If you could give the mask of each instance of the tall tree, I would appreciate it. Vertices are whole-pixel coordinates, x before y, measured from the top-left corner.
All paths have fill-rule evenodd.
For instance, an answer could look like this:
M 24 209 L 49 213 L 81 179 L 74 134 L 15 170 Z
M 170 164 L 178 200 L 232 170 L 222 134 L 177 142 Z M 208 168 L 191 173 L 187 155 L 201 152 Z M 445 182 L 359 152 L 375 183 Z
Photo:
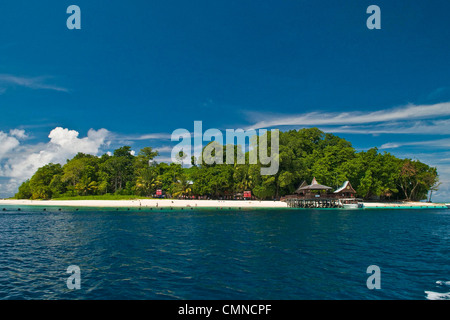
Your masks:
M 32 194 L 31 199 L 49 199 L 53 196 L 52 190 L 50 185 L 54 176 L 63 174 L 62 168 L 60 164 L 56 164 L 50 163 L 38 169 L 30 180 L 29 184 Z
M 120 191 L 126 187 L 127 182 L 132 180 L 133 176 L 133 167 L 134 157 L 131 153 L 131 146 L 124 146 L 120 148 L 115 150 L 113 156 L 106 160 L 103 167 L 105 171 L 109 174 L 111 180 L 111 184 L 114 192 Z
M 425 199 L 427 194 L 430 189 L 438 183 L 438 176 L 436 168 L 429 167 L 429 166 L 417 160 L 405 159 L 402 163 L 399 176 L 398 182 L 400 188 L 404 194 L 406 200 L 420 200 Z

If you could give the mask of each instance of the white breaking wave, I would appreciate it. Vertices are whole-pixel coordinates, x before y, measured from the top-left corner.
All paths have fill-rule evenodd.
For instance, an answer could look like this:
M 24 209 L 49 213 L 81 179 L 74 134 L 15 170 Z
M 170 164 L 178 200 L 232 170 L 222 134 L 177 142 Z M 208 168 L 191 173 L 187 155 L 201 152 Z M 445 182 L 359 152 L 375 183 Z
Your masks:
M 429 291 L 425 291 L 426 297 L 426 299 L 431 300 L 450 300 L 450 292 L 446 293 L 437 292 Z M 435 282 L 437 283 L 435 284 L 442 286 L 450 286 L 450 281 L 445 281 L 439 280 Z
M 430 291 L 425 291 L 426 297 L 426 299 L 431 300 L 450 300 L 450 292 L 446 293 L 442 293 Z

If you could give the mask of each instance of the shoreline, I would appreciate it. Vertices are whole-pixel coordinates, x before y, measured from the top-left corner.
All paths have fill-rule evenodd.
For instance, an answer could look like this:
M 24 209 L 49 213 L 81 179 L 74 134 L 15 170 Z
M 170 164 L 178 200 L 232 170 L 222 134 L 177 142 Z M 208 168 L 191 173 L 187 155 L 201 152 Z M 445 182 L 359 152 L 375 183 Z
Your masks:
M 226 208 L 284 208 L 289 208 L 285 202 L 269 200 L 196 200 L 160 199 L 147 199 L 125 200 L 23 200 L 9 199 L 7 200 L 0 200 L 0 206 L 28 206 L 71 207 L 87 207 L 110 208 Z M 446 204 L 442 203 L 406 202 L 363 202 L 365 209 L 409 209 L 413 208 L 424 209 L 447 209 Z
M 23 206 L 44 206 L 79 207 L 119 208 L 171 208 L 219 208 L 223 207 L 242 208 L 288 208 L 286 203 L 278 201 L 239 200 L 194 200 L 162 199 L 138 199 L 134 200 L 0 200 L 0 206 L 4 205 Z

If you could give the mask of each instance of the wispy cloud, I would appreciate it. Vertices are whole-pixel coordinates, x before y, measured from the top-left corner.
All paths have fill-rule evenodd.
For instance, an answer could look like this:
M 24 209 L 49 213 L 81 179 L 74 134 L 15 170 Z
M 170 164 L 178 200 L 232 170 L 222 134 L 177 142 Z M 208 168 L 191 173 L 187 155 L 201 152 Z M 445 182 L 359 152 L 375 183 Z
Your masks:
M 29 77 L 19 76 L 8 74 L 0 74 L 0 93 L 4 93 L 8 87 L 15 86 L 23 87 L 35 90 L 50 90 L 62 92 L 69 92 L 68 89 L 58 85 L 50 84 L 46 82 L 50 77 L 46 77 L 42 76 L 38 77 Z
M 159 140 L 170 139 L 171 134 L 161 133 L 156 133 L 154 134 L 146 134 L 133 137 L 131 137 L 131 140 Z
M 432 99 L 441 99 L 445 96 L 448 96 L 450 92 L 450 87 L 444 86 L 442 87 L 437 88 L 428 94 L 426 98 L 431 100 Z
M 163 147 L 158 147 L 154 149 L 160 153 L 167 153 L 172 151 L 173 150 L 173 146 L 161 146 Z
M 450 116 L 450 102 L 446 102 L 432 105 L 408 105 L 396 108 L 367 112 L 356 111 L 352 112 L 313 112 L 296 115 L 288 115 L 257 113 L 258 112 L 249 113 L 249 117 L 258 121 L 248 127 L 254 129 L 275 127 L 292 126 L 341 126 L 334 129 L 343 132 L 353 131 L 356 133 L 367 133 L 365 129 L 370 129 L 379 133 L 392 133 L 396 132 L 401 133 L 402 131 L 406 133 L 417 132 L 421 129 L 430 132 L 434 126 L 446 126 L 449 122 L 448 118 L 438 123 L 437 119 Z M 407 125 L 403 124 L 400 128 L 402 130 L 396 130 L 395 124 L 404 121 L 416 121 Z M 378 127 L 362 128 L 354 127 L 366 124 L 378 125 Z M 417 121 L 428 119 L 433 122 L 426 123 Z M 330 127 L 328 131 L 333 130 Z
M 401 134 L 436 135 L 450 135 L 450 119 L 446 119 L 442 120 L 432 120 L 406 121 L 398 121 L 378 124 L 358 125 L 332 126 L 317 126 L 322 130 L 326 132 L 335 133 L 364 134 L 380 135 L 381 134 Z
M 390 149 L 402 147 L 407 146 L 416 146 L 432 148 L 434 149 L 439 148 L 446 149 L 450 148 L 450 138 L 445 139 L 429 140 L 424 141 L 420 141 L 400 142 L 390 142 L 386 143 L 381 146 L 380 145 L 380 149 Z
M 114 141 L 125 142 L 137 141 L 152 140 L 170 140 L 171 136 L 170 134 L 166 133 L 153 133 L 149 134 L 131 135 L 124 135 L 115 133 L 109 138 Z

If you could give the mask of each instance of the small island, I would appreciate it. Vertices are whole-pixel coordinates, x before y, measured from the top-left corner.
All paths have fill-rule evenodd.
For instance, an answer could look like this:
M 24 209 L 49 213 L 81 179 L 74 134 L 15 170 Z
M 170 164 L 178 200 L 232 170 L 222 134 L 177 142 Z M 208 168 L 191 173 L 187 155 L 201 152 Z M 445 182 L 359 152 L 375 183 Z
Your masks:
M 67 206 L 140 207 L 257 207 L 282 208 L 292 207 L 293 199 L 319 199 L 322 191 L 307 186 L 306 180 L 318 185 L 317 181 L 324 183 L 325 191 L 333 189 L 337 191 L 325 197 L 330 205 L 318 207 L 334 207 L 339 199 L 349 198 L 360 199 L 365 208 L 398 207 L 445 207 L 445 204 L 431 204 L 432 192 L 438 189 L 439 181 L 437 170 L 418 160 L 401 159 L 387 152 L 380 153 L 376 147 L 365 151 L 357 151 L 349 141 L 316 128 L 280 132 L 279 171 L 274 175 L 265 176 L 260 174 L 261 164 L 207 164 L 192 157 L 188 168 L 183 162 L 185 157 L 180 153 L 180 163 L 155 162 L 158 152 L 151 147 L 145 147 L 136 155 L 132 154 L 130 146 L 125 146 L 101 157 L 80 153 L 63 165 L 50 163 L 38 169 L 32 177 L 21 185 L 14 199 L 4 200 L 0 204 L 27 205 L 42 205 L 46 199 L 45 205 Z M 223 155 L 226 159 L 226 149 L 223 145 Z

